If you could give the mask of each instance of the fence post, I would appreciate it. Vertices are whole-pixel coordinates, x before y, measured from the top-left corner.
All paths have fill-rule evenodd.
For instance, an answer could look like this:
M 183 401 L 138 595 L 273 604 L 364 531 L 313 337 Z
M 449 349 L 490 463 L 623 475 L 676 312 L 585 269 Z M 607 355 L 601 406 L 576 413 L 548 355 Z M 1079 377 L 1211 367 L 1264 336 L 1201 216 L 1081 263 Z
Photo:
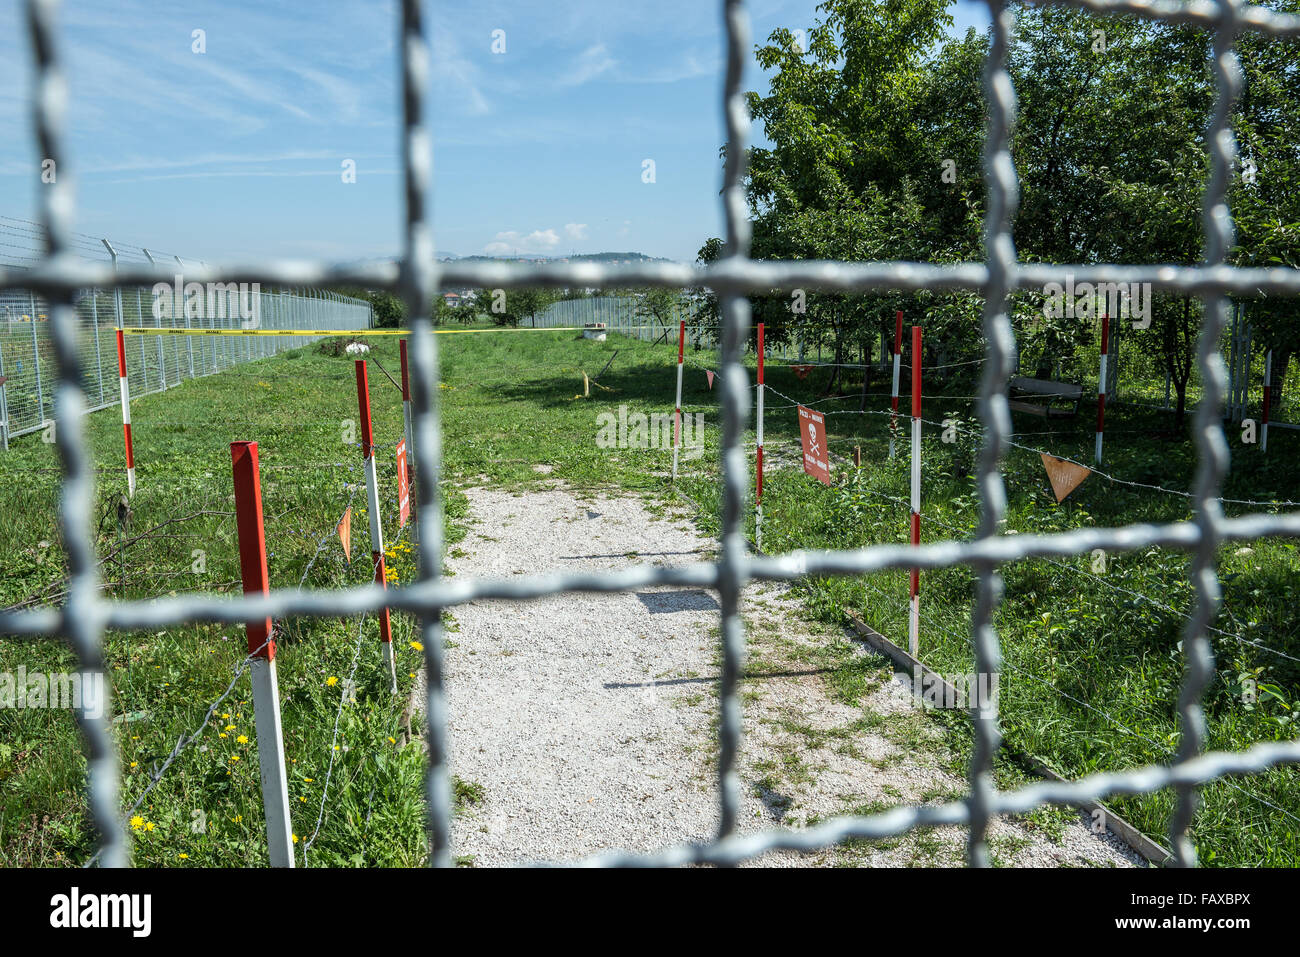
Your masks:
M 1095 447 L 1095 462 L 1099 465 L 1102 461 L 1105 404 L 1107 391 L 1106 387 L 1109 331 L 1109 315 L 1103 315 L 1100 348 L 1100 361 L 1097 417 Z
M 1263 399 L 1260 452 L 1266 452 L 1267 448 L 1268 430 L 1271 406 L 1271 383 L 1272 351 L 1270 348 L 1266 354 Z
M 912 326 L 912 416 L 911 455 L 911 544 L 917 547 L 920 543 L 921 429 L 921 352 L 922 334 L 920 326 Z M 918 657 L 919 633 L 919 568 L 913 567 L 911 571 L 909 649 L 914 658 Z
M 3 451 L 9 451 L 9 435 L 10 427 L 7 404 L 7 390 L 5 382 L 5 376 L 3 352 L 2 345 L 0 345 L 0 437 L 3 441 Z
M 758 355 L 757 364 L 757 411 L 756 434 L 756 506 L 755 529 L 755 548 L 761 552 L 762 544 L 761 532 L 762 524 L 763 462 L 764 427 L 764 376 L 765 330 L 764 323 L 758 323 L 757 328 Z
M 679 328 L 679 357 L 677 367 L 676 402 L 674 424 L 673 469 L 672 476 L 674 483 L 678 475 L 678 463 L 682 413 L 681 408 L 681 403 L 683 376 L 684 352 L 685 322 L 681 320 Z
M 29 292 L 30 314 L 31 323 L 33 359 L 38 397 L 38 419 L 43 426 L 45 420 L 39 346 L 37 335 L 37 311 L 34 293 Z
M 133 454 L 132 435 L 130 416 L 129 387 L 126 364 L 126 357 L 123 331 L 119 327 L 116 331 L 116 338 L 125 451 L 125 458 L 127 469 L 129 496 L 133 496 L 136 489 L 136 479 Z
M 903 317 L 903 310 L 896 310 L 896 333 L 894 339 L 891 403 L 892 412 L 890 423 L 889 457 L 894 458 L 896 454 L 895 443 L 897 428 L 897 418 L 899 395 L 901 356 L 902 345 L 901 344 Z M 820 361 L 820 344 L 819 346 L 819 363 Z M 800 358 L 801 362 L 803 357 L 801 352 Z
M 251 674 L 261 782 L 271 866 L 293 868 L 294 862 L 290 814 L 278 692 L 278 683 L 270 618 L 246 623 L 248 655 L 252 656 Z M 232 442 L 231 450 L 241 573 L 244 594 L 267 594 L 269 588 L 258 462 L 257 442 Z
M 355 363 L 362 442 L 362 449 L 367 486 L 369 522 L 375 583 L 386 589 L 386 570 L 378 488 L 373 440 L 366 360 L 358 359 Z M 397 692 L 395 665 L 392 643 L 390 610 L 386 606 L 378 612 L 383 659 L 389 670 L 393 693 Z

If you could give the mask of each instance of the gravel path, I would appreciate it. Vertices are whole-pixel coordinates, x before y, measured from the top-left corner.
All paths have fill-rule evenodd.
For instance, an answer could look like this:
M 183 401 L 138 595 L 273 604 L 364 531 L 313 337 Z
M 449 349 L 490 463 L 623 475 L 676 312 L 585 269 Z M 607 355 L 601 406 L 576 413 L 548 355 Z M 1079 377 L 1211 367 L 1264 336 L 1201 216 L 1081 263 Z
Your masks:
M 452 772 L 477 796 L 453 821 L 453 851 L 462 862 L 484 867 L 539 860 L 568 861 L 615 848 L 649 851 L 674 843 L 709 839 L 716 827 L 717 805 L 714 783 L 718 610 L 715 594 L 697 590 L 650 589 L 632 594 L 554 596 L 525 603 L 477 601 L 456 608 L 446 654 Z M 781 586 L 767 584 L 746 589 L 745 608 L 751 641 L 745 692 L 744 801 L 741 830 L 803 825 L 834 814 L 904 802 L 953 799 L 963 793 L 963 780 L 947 766 L 941 732 L 921 713 L 881 660 L 841 635 L 807 622 Z M 638 497 L 586 496 L 555 487 L 523 493 L 468 488 L 470 532 L 448 558 L 454 574 L 497 577 L 543 570 L 617 569 L 641 561 L 675 564 L 708 559 L 716 543 L 697 534 L 683 514 L 655 513 Z M 1086 864 L 1128 866 L 1136 859 L 1116 841 L 1095 838 L 1072 811 L 1054 824 L 998 821 L 990 845 L 1001 862 L 1018 865 Z M 896 865 L 961 863 L 965 831 L 948 827 L 885 842 L 801 855 L 774 852 L 754 863 L 770 866 L 849 863 Z M 836 701 L 826 687 L 829 667 L 858 656 L 873 679 L 858 707 Z M 412 702 L 418 709 L 424 696 L 422 675 Z

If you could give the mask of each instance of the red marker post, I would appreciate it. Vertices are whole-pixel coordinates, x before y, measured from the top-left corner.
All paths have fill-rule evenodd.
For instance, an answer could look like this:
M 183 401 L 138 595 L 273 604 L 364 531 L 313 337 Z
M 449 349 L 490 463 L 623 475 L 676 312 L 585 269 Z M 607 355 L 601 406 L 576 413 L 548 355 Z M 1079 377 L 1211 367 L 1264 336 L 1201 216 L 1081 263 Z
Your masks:
M 897 416 L 899 400 L 900 372 L 901 362 L 903 313 L 899 309 L 896 313 L 896 334 L 894 338 L 893 366 L 892 377 L 892 412 L 890 425 L 889 454 L 890 459 L 895 457 L 895 438 L 897 430 Z
M 365 360 L 359 359 L 355 361 L 362 440 L 362 449 L 367 486 L 369 522 L 374 568 L 374 581 L 386 589 L 386 569 L 377 477 L 375 464 L 367 368 Z M 397 691 L 394 657 L 392 643 L 390 610 L 385 606 L 379 613 L 380 633 L 383 657 L 390 673 L 393 693 Z
M 1103 314 L 1100 350 L 1100 365 L 1097 416 L 1095 447 L 1095 462 L 1099 465 L 1102 461 L 1102 456 L 1106 391 L 1109 330 L 1109 316 Z
M 678 465 L 682 418 L 681 404 L 684 361 L 685 321 L 681 319 L 679 327 L 679 356 L 677 368 L 676 400 L 674 426 L 673 469 L 672 478 L 675 483 L 678 473 Z
M 912 326 L 912 410 L 911 461 L 911 544 L 918 547 L 920 543 L 921 433 L 921 351 L 922 335 L 920 326 Z M 919 568 L 913 567 L 911 571 L 909 649 L 914 658 L 918 656 L 919 634 Z
M 119 372 L 121 402 L 129 495 L 133 496 L 136 489 L 136 479 L 134 463 L 129 401 L 129 389 L 123 331 L 119 327 L 116 331 L 116 338 Z
M 763 462 L 764 426 L 764 376 L 765 332 L 764 323 L 759 323 L 757 327 L 757 412 L 756 435 L 756 505 L 755 528 L 755 548 L 761 551 L 762 541 L 761 531 L 762 525 Z
M 246 626 L 248 653 L 252 657 L 251 672 L 260 772 L 271 867 L 291 867 L 295 865 L 278 692 L 278 682 L 271 619 L 249 621 Z M 231 449 L 241 573 L 244 595 L 258 595 L 269 593 L 269 578 L 266 554 L 257 446 L 256 442 L 234 442 Z

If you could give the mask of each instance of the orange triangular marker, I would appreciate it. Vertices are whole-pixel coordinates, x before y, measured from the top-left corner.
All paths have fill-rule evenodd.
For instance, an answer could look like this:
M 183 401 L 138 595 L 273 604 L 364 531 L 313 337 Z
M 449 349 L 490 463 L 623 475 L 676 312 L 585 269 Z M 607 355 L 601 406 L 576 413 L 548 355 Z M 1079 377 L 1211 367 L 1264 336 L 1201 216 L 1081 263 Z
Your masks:
M 711 391 L 714 380 L 714 372 L 710 370 L 706 370 L 706 374 L 708 385 L 708 387 Z
M 348 564 L 350 564 L 351 540 L 351 524 L 352 510 L 350 505 L 346 510 L 337 527 L 337 532 L 339 536 L 347 558 Z
M 1040 453 L 1045 468 L 1058 503 L 1070 494 L 1092 473 L 1090 469 L 1081 465 L 1051 456 L 1045 453 Z

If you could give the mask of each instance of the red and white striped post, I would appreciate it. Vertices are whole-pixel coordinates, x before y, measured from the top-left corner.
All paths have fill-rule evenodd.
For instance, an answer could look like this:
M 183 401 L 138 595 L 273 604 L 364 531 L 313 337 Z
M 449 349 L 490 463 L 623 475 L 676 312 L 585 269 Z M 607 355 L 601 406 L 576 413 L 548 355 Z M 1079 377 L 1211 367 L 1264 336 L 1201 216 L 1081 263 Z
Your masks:
M 921 352 L 922 333 L 920 326 L 912 326 L 912 407 L 911 460 L 911 544 L 916 547 L 920 545 L 921 469 Z M 919 568 L 913 566 L 911 570 L 910 599 L 909 650 L 914 658 L 918 656 L 919 636 Z
M 757 414 L 756 437 L 756 505 L 755 528 L 755 548 L 761 551 L 762 541 L 761 533 L 762 521 L 764 419 L 764 371 L 765 349 L 765 330 L 763 322 L 757 325 Z
M 1271 408 L 1271 378 L 1272 352 L 1270 348 L 1266 354 L 1262 414 L 1261 436 L 1260 447 L 1262 453 L 1267 451 L 1268 428 Z
M 894 339 L 893 368 L 892 375 L 892 412 L 890 424 L 889 453 L 890 458 L 895 458 L 895 439 L 897 428 L 897 416 L 899 400 L 900 371 L 901 361 L 903 312 L 899 309 L 896 313 L 896 333 Z
M 119 327 L 116 331 L 116 337 L 123 425 L 129 496 L 133 496 L 136 488 L 136 479 L 133 452 L 129 392 L 123 331 Z
M 1100 464 L 1102 460 L 1105 402 L 1106 398 L 1107 370 L 1109 335 L 1109 316 L 1103 314 L 1100 350 L 1100 367 L 1095 448 L 1095 463 Z
M 674 432 L 673 465 L 672 479 L 675 483 L 678 473 L 678 465 L 682 418 L 681 404 L 684 360 L 685 321 L 681 319 L 679 329 L 679 356 L 677 368 L 676 400 L 675 407 Z
M 413 447 L 413 421 L 411 404 L 407 344 L 407 338 L 401 338 L 399 342 L 402 393 L 403 403 L 404 431 L 406 446 L 406 459 L 408 471 L 414 460 Z M 411 534 L 413 539 L 417 537 L 418 523 L 413 523 Z
M 367 485 L 369 522 L 375 583 L 386 589 L 386 569 L 378 487 L 374 451 L 367 367 L 365 360 L 359 359 L 355 361 L 362 441 L 362 451 Z M 390 672 L 393 693 L 397 691 L 395 661 L 392 646 L 391 621 L 390 610 L 386 606 L 378 612 L 383 659 Z
M 251 672 L 260 772 L 268 840 L 269 859 L 272 867 L 294 867 L 291 821 L 278 692 L 278 682 L 270 618 L 248 622 L 246 626 L 248 654 L 252 657 Z M 267 594 L 269 589 L 257 446 L 256 442 L 233 442 L 231 450 L 241 573 L 244 594 Z

